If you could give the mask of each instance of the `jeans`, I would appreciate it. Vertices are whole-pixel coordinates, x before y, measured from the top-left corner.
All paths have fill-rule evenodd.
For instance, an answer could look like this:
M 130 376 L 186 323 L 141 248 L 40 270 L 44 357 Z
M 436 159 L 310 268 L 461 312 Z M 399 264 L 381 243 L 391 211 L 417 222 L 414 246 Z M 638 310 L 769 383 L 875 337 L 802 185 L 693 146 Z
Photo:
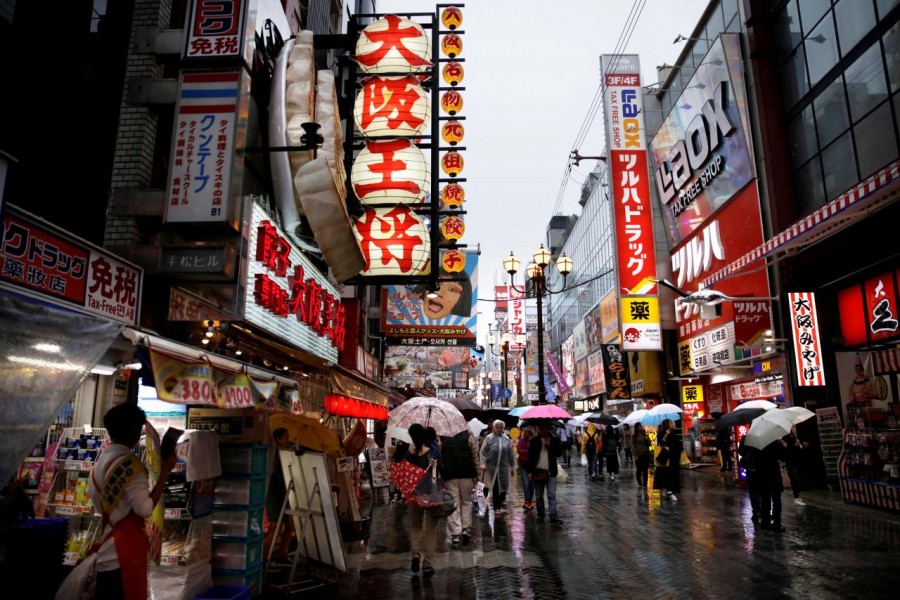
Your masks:
M 533 481 L 536 502 L 537 516 L 543 518 L 546 514 L 545 509 L 544 494 L 546 490 L 550 521 L 552 522 L 558 520 L 556 491 L 557 493 L 557 481 L 555 476 L 549 476 L 545 481 Z
M 588 472 L 589 476 L 593 476 L 597 471 L 597 454 L 586 454 L 588 463 Z
M 457 508 L 448 518 L 447 522 L 450 535 L 457 536 L 465 532 L 471 536 L 472 520 L 472 499 L 474 487 L 474 480 L 467 478 L 462 478 L 458 479 L 452 479 L 444 481 L 446 488 L 454 498 Z
M 532 502 L 534 495 L 534 485 L 527 472 L 523 466 L 519 466 L 518 470 L 522 484 L 522 488 L 525 502 Z
M 649 468 L 652 457 L 652 453 L 648 452 L 643 452 L 637 456 L 635 476 L 638 484 L 646 487 L 648 480 L 648 476 Z

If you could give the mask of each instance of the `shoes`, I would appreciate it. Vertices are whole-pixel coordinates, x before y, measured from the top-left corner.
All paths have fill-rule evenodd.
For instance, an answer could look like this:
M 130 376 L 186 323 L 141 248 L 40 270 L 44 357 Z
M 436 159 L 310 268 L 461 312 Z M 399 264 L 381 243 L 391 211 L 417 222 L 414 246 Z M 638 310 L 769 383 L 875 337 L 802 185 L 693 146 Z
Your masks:
M 467 546 L 468 545 L 471 538 L 470 534 L 464 531 L 461 535 L 461 542 L 463 546 Z
M 423 577 L 428 578 L 432 577 L 435 571 L 434 569 L 429 562 L 425 562 L 423 566 Z
M 460 543 L 460 541 L 459 536 L 455 535 L 451 535 L 451 545 L 454 547 L 458 547 Z
M 562 520 L 557 518 L 558 519 L 551 520 L 550 523 L 551 525 L 556 526 L 561 526 L 565 523 Z
M 794 499 L 794 504 L 797 505 L 803 506 L 807 504 L 799 497 Z
M 411 571 L 414 573 L 418 573 L 420 568 L 420 559 L 418 555 L 414 555 L 412 559 L 411 564 Z
M 665 495 L 668 499 L 669 498 L 674 494 L 670 491 L 666 491 Z
M 677 496 L 673 494 L 669 494 L 667 497 L 671 500 L 673 501 L 677 501 L 678 500 Z
M 614 474 L 610 476 L 610 481 L 615 481 L 616 479 L 616 474 L 615 476 Z
M 535 503 L 533 502 L 525 502 L 524 509 L 525 512 L 531 511 L 535 509 Z

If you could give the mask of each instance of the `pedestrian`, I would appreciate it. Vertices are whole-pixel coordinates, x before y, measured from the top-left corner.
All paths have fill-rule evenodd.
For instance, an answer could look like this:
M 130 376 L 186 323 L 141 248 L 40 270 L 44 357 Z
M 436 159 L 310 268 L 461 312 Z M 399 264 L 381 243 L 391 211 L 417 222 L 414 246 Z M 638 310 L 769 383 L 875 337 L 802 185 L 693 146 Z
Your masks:
M 538 522 L 543 522 L 549 511 L 550 525 L 562 526 L 563 521 L 559 518 L 556 493 L 557 489 L 557 476 L 558 472 L 557 459 L 562 449 L 559 439 L 551 435 L 551 429 L 549 423 L 540 423 L 538 427 L 538 433 L 529 445 L 527 470 L 534 485 Z M 546 507 L 544 497 L 546 492 Z
M 733 470 L 733 454 L 731 448 L 731 429 L 728 427 L 723 427 L 718 430 L 716 440 L 716 445 L 721 457 L 721 465 L 720 472 L 728 472 Z
M 533 501 L 534 493 L 534 486 L 527 468 L 529 447 L 530 443 L 534 437 L 534 430 L 529 426 L 522 428 L 522 434 L 517 443 L 517 464 L 523 491 L 524 499 L 524 511 L 528 512 L 534 509 L 535 505 Z
M 441 461 L 441 445 L 435 429 L 432 427 L 425 427 L 426 439 L 426 443 L 430 449 L 429 457 L 437 461 Z
M 603 480 L 602 474 L 598 467 L 598 455 L 602 448 L 602 436 L 593 423 L 589 423 L 583 436 L 583 446 L 582 451 L 587 458 L 588 466 L 588 474 L 591 480 Z
M 450 533 L 452 546 L 467 545 L 472 535 L 472 496 L 478 472 L 478 446 L 471 430 L 458 433 L 453 437 L 441 437 L 441 475 L 447 489 L 453 497 L 457 508 L 447 519 L 447 526 Z
M 491 502 L 495 515 L 500 515 L 506 512 L 505 500 L 511 478 L 514 474 L 515 466 L 515 454 L 512 441 L 505 432 L 505 425 L 503 421 L 498 419 L 493 422 L 492 430 L 483 441 L 480 450 L 480 462 L 484 467 L 482 480 L 491 491 Z
M 606 461 L 606 468 L 610 482 L 614 482 L 619 474 L 619 455 L 618 451 L 621 444 L 621 437 L 619 431 L 614 428 L 612 424 L 607 424 L 603 433 L 603 451 Z
M 559 430 L 559 437 L 562 447 L 562 455 L 567 466 L 571 464 L 570 452 L 573 444 L 574 430 L 574 426 L 567 423 L 564 427 Z
M 755 448 L 748 446 L 744 437 L 742 437 L 738 445 L 739 463 L 739 467 L 745 471 L 748 494 L 751 506 L 751 521 L 759 524 L 761 512 L 761 506 L 760 493 L 757 474 L 757 466 L 759 450 Z
M 278 428 L 273 431 L 273 438 L 276 446 L 274 463 L 269 479 L 269 485 L 266 495 L 266 508 L 270 525 L 264 544 L 264 556 L 269 556 L 272 546 L 276 548 L 273 554 L 275 558 L 284 559 L 289 553 L 292 540 L 294 536 L 294 527 L 293 516 L 284 516 L 280 528 L 276 527 L 287 494 L 286 485 L 280 458 L 280 449 L 292 449 L 294 444 L 290 441 L 288 429 Z
M 434 572 L 431 562 L 435 549 L 438 534 L 437 527 L 438 520 L 429 508 L 422 507 L 414 502 L 409 502 L 407 506 L 410 519 L 410 541 L 412 557 L 411 564 L 411 570 L 416 577 L 421 567 L 423 574 L 426 578 L 431 577 Z M 438 462 L 431 457 L 431 449 L 427 443 L 427 436 L 425 428 L 420 423 L 414 423 L 407 429 L 412 443 L 403 459 L 422 469 L 429 470 Z
M 634 462 L 632 450 L 633 446 L 632 436 L 632 432 L 628 423 L 626 423 L 621 426 L 622 432 L 622 437 L 624 452 L 624 460 L 625 466 L 633 466 Z
M 666 455 L 664 460 L 657 457 L 653 488 L 661 491 L 665 490 L 664 497 L 674 501 L 678 500 L 677 494 L 680 493 L 681 457 L 683 450 L 682 442 L 678 439 L 678 435 L 674 421 L 668 418 L 663 420 L 657 431 L 657 443 L 661 448 L 660 456 Z
M 102 450 L 93 468 L 88 487 L 93 506 L 103 514 L 103 541 L 97 553 L 96 572 L 96 599 L 146 600 L 148 592 L 148 562 L 149 542 L 145 529 L 145 522 L 162 496 L 163 490 L 177 459 L 176 451 L 163 460 L 158 481 L 150 488 L 148 473 L 140 458 L 131 451 L 139 443 L 143 429 L 147 424 L 145 412 L 134 403 L 124 402 L 113 407 L 104 415 L 103 423 L 111 444 Z
M 758 453 L 756 460 L 756 473 L 760 502 L 760 524 L 762 528 L 778 532 L 786 531 L 781 522 L 782 512 L 781 496 L 784 490 L 780 461 L 784 456 L 786 444 L 781 438 L 771 443 Z
M 796 426 L 792 426 L 790 433 L 782 438 L 784 445 L 784 457 L 786 469 L 789 477 L 793 498 L 794 504 L 799 505 L 806 505 L 800 496 L 801 489 L 805 482 L 805 457 L 804 448 L 808 448 L 808 443 L 802 442 L 799 438 Z
M 649 468 L 652 457 L 652 449 L 650 440 L 642 424 L 638 422 L 634 427 L 634 431 L 631 437 L 632 441 L 632 450 L 636 458 L 636 464 L 635 475 L 637 483 L 641 486 L 640 491 L 645 492 L 648 481 L 648 476 Z

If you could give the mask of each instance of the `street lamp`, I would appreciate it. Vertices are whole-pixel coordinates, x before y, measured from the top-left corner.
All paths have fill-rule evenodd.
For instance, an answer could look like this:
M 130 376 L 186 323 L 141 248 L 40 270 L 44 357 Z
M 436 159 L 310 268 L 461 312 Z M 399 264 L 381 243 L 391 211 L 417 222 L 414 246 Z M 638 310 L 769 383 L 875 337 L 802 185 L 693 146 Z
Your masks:
M 571 258 L 563 254 L 556 261 L 556 267 L 563 279 L 562 286 L 559 290 L 551 290 L 547 285 L 545 269 L 550 265 L 551 253 L 541 244 L 539 249 L 533 254 L 533 261 L 526 266 L 526 276 L 532 283 L 532 290 L 537 300 L 538 382 L 538 388 L 539 404 L 546 404 L 546 389 L 544 377 L 544 364 L 545 360 L 543 338 L 544 333 L 543 318 L 543 294 L 556 294 L 565 291 L 566 277 L 572 272 L 574 264 Z M 512 252 L 503 262 L 504 268 L 510 276 L 510 286 L 519 293 L 525 293 L 524 289 L 520 290 L 515 287 L 514 279 L 521 263 Z
M 501 390 L 507 389 L 508 385 L 508 357 L 510 342 L 510 336 L 505 331 L 499 339 L 491 332 L 488 337 L 488 343 L 494 356 L 498 356 L 498 353 L 494 352 L 494 346 L 499 342 L 499 346 L 501 362 Z

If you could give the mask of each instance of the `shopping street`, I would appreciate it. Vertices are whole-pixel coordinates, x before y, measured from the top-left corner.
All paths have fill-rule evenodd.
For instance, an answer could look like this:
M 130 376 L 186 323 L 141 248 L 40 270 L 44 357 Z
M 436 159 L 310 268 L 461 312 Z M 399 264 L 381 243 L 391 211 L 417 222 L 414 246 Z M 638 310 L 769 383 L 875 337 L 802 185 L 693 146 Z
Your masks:
M 434 561 L 435 573 L 431 580 L 411 576 L 406 508 L 398 504 L 379 504 L 374 510 L 370 535 L 366 541 L 344 544 L 349 570 L 341 576 L 338 588 L 322 588 L 293 597 L 466 599 L 472 598 L 659 599 L 769 598 L 870 599 L 895 597 L 900 581 L 897 556 L 900 549 L 900 516 L 843 502 L 838 491 L 815 490 L 802 493 L 807 506 L 794 505 L 789 489 L 783 494 L 785 534 L 756 529 L 750 521 L 750 506 L 745 488 L 727 488 L 716 466 L 706 466 L 683 470 L 682 491 L 678 501 L 660 500 L 658 493 L 639 491 L 631 468 L 623 469 L 618 481 L 588 482 L 582 466 L 572 463 L 568 483 L 559 485 L 560 517 L 566 521 L 562 528 L 537 523 L 534 514 L 524 514 L 518 486 L 509 495 L 509 506 L 517 508 L 496 519 L 491 512 L 475 524 L 474 535 L 468 547 L 452 548 L 447 533 L 438 537 Z M 269 590 L 264 598 L 285 597 Z

